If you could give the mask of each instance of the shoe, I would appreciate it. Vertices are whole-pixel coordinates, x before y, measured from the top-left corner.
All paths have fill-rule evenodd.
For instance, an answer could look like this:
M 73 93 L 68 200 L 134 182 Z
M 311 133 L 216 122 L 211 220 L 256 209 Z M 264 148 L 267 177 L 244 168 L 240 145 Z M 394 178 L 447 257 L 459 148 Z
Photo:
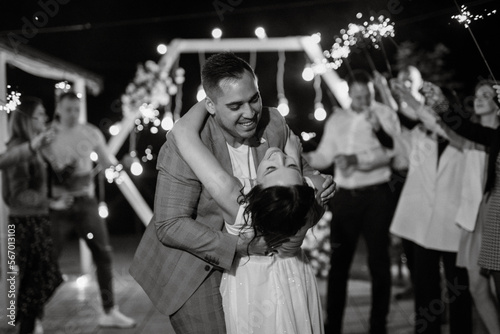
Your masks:
M 118 307 L 114 306 L 108 313 L 104 313 L 100 315 L 98 323 L 100 327 L 130 328 L 134 327 L 137 323 L 131 318 L 126 316 L 119 311 Z
M 41 320 L 37 318 L 35 322 L 35 327 L 33 333 L 34 334 L 43 334 L 44 332 Z

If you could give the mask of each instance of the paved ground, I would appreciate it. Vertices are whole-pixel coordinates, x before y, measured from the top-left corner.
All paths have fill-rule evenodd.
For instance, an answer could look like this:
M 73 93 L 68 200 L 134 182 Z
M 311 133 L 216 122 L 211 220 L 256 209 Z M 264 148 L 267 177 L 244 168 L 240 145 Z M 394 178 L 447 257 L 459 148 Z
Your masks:
M 46 334 L 82 334 L 87 333 L 110 334 L 144 334 L 171 333 L 166 322 L 166 317 L 157 311 L 143 291 L 128 273 L 128 267 L 141 235 L 127 235 L 125 236 L 112 236 L 112 243 L 114 250 L 114 266 L 115 290 L 117 302 L 122 312 L 136 319 L 138 326 L 133 329 L 124 330 L 99 328 L 97 324 L 97 317 L 100 306 L 98 299 L 98 292 L 96 280 L 92 277 L 85 283 L 79 276 L 78 242 L 74 240 L 66 247 L 60 262 L 62 270 L 67 275 L 67 280 L 58 290 L 47 306 L 43 324 Z M 359 249 L 353 267 L 353 278 L 349 285 L 349 295 L 344 327 L 346 334 L 367 333 L 370 298 L 370 286 L 367 280 L 367 271 L 364 258 L 363 250 Z M 413 307 L 413 300 L 397 301 L 393 299 L 389 319 L 389 333 L 394 334 L 412 333 L 411 318 Z M 0 325 L 0 333 L 16 333 L 12 328 L 7 328 L 5 323 Z M 319 281 L 322 296 L 325 297 L 326 287 L 325 281 Z M 395 284 L 393 292 L 401 291 L 402 287 Z M 398 281 L 395 269 L 396 284 Z

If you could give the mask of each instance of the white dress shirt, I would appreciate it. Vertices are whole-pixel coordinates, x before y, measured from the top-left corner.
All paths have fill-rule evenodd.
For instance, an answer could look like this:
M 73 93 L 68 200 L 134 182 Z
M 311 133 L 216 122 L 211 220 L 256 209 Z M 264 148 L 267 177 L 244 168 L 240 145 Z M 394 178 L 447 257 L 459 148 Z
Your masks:
M 367 113 L 373 112 L 384 130 L 390 135 L 397 135 L 400 131 L 399 121 L 395 112 L 391 108 L 374 101 L 368 111 L 358 113 L 350 109 L 346 110 L 338 109 L 330 116 L 325 124 L 323 135 L 316 151 L 307 154 L 307 159 L 312 167 L 320 169 L 326 168 L 332 164 L 336 156 L 355 154 L 359 165 L 344 172 L 335 166 L 334 180 L 340 188 L 352 189 L 388 182 L 391 174 L 390 163 L 393 154 L 382 147 L 373 130 L 372 126 L 367 119 Z

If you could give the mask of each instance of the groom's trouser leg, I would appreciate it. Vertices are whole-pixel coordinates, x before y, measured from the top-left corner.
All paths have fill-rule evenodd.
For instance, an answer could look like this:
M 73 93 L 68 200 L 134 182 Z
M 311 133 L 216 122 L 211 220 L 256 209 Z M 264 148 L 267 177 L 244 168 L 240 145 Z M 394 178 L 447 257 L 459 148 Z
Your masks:
M 219 288 L 221 280 L 222 272 L 218 270 L 213 270 L 210 274 L 195 292 L 181 308 L 170 317 L 172 325 L 176 332 L 180 334 L 222 334 L 226 333 L 224 314 L 222 306 L 222 299 Z

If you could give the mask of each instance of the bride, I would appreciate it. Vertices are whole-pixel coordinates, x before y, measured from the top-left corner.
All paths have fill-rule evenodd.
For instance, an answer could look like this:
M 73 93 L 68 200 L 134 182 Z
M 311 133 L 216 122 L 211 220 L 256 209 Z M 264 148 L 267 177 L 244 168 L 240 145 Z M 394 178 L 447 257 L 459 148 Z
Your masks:
M 256 185 L 252 187 L 252 182 L 245 182 L 229 175 L 202 142 L 199 134 L 207 115 L 203 101 L 198 103 L 176 123 L 172 131 L 182 157 L 207 189 L 222 210 L 226 228 L 229 233 L 250 238 L 263 237 L 269 245 L 276 244 L 276 240 L 285 240 L 280 247 L 267 250 L 268 256 L 237 256 L 234 261 L 231 270 L 223 274 L 220 291 L 222 295 L 226 326 L 228 334 L 261 333 L 315 334 L 324 332 L 320 298 L 314 274 L 306 256 L 300 247 L 307 231 L 318 221 L 324 209 L 316 202 L 312 181 L 316 181 L 320 185 L 323 181 L 322 176 L 305 180 L 297 163 L 300 159 L 301 147 L 300 142 L 292 132 L 288 139 L 284 153 L 278 148 L 269 148 L 257 169 Z

